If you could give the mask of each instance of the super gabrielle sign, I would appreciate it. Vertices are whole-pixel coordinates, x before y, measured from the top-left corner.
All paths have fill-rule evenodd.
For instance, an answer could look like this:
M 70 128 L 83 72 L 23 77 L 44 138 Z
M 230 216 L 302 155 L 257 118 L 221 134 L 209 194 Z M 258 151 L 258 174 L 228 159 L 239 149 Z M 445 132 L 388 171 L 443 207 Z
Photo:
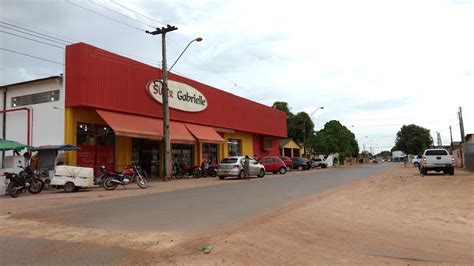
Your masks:
M 168 81 L 168 86 L 169 90 L 168 95 L 169 103 L 169 107 L 180 110 L 190 112 L 199 112 L 205 110 L 207 107 L 207 100 L 203 94 L 194 88 L 186 84 L 174 81 Z M 160 103 L 162 103 L 162 84 L 161 80 L 153 80 L 148 83 L 146 89 L 150 96 L 155 100 Z

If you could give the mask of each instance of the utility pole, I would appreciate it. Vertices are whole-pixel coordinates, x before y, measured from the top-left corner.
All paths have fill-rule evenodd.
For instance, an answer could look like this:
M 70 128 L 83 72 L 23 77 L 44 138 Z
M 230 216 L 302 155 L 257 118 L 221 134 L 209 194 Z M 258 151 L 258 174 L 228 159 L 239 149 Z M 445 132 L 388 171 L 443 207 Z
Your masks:
M 437 142 L 438 148 L 441 148 L 442 146 L 442 142 L 440 132 L 436 132 L 437 134 Z
M 168 76 L 167 64 L 166 55 L 166 33 L 179 29 L 174 26 L 167 25 L 167 27 L 157 28 L 154 32 L 145 31 L 152 35 L 162 35 L 162 70 L 163 74 L 162 87 L 162 96 L 163 118 L 163 147 L 164 151 L 163 162 L 163 181 L 166 181 L 170 175 L 171 163 L 171 149 L 170 136 L 170 132 L 169 103 L 169 99 Z
M 450 124 L 449 128 L 450 132 L 451 147 L 451 154 L 453 154 L 453 145 L 452 132 L 452 128 Z
M 462 113 L 462 107 L 459 107 L 459 111 L 458 113 L 460 129 L 461 139 L 461 153 L 460 151 L 461 159 L 461 167 L 464 167 L 464 161 L 463 156 L 464 158 L 463 152 L 464 152 L 463 148 L 464 144 L 464 129 Z
M 462 113 L 462 107 L 459 107 L 459 113 L 458 111 L 459 121 L 461 137 L 461 141 L 463 144 L 465 135 L 464 133 L 464 129 Z

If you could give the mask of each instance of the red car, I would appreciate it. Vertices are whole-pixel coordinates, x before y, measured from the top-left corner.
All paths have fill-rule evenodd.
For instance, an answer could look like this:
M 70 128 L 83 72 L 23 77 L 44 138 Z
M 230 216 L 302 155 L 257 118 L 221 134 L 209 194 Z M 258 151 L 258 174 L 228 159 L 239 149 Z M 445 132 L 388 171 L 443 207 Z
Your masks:
M 287 169 L 287 173 L 289 170 L 290 172 L 293 167 L 293 162 L 290 157 L 284 156 L 279 156 L 279 157 L 285 164 Z
M 268 157 L 264 157 L 258 162 L 263 165 L 264 165 L 266 172 L 272 172 L 275 174 L 279 173 L 281 174 L 285 174 L 286 172 L 286 166 L 284 162 L 278 157 L 274 156 L 266 156 Z

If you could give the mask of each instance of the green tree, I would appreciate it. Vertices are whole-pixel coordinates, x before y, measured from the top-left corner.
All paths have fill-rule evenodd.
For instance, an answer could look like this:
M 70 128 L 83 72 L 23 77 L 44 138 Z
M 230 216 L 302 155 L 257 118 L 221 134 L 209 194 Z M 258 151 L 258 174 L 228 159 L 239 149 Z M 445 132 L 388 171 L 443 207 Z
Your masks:
M 313 134 L 314 136 L 314 124 L 307 113 L 305 112 L 300 112 L 293 117 L 292 116 L 291 123 L 292 123 L 288 128 L 288 135 L 292 137 L 295 141 L 299 142 L 308 141 Z
M 397 134 L 394 148 L 391 150 L 400 150 L 407 154 L 420 154 L 426 149 L 433 145 L 433 140 L 430 134 L 430 130 L 413 124 L 408 125 L 404 125 Z
M 274 108 L 284 112 L 287 114 L 287 118 L 289 114 L 291 114 L 290 110 L 288 106 L 288 103 L 284 102 L 276 101 L 278 102 L 274 102 L 274 105 L 273 103 L 272 108 Z
M 354 135 L 348 128 L 344 126 L 338 121 L 332 120 L 325 124 L 324 128 L 317 133 L 314 139 L 310 140 L 314 143 L 311 143 L 318 152 L 319 153 L 323 154 L 340 153 L 341 159 L 347 157 L 354 157 L 358 155 L 359 151 L 359 147 Z
M 277 101 L 271 106 L 276 109 L 277 109 L 286 113 L 287 117 L 287 131 L 288 137 L 294 140 L 299 143 L 303 142 L 306 136 L 306 142 L 314 133 L 314 125 L 309 116 L 306 112 L 300 112 L 296 115 L 291 112 L 287 102 Z

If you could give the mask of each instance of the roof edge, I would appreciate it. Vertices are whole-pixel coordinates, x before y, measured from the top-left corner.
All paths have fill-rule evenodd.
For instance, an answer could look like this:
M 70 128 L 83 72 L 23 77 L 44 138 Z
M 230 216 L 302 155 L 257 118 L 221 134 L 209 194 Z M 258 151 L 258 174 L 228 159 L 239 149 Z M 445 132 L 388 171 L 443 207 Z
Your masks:
M 24 81 L 16 83 L 9 84 L 1 86 L 0 87 L 1 88 L 3 88 L 15 86 L 32 83 L 39 82 L 52 79 L 62 79 L 63 77 L 62 73 L 61 75 L 51 76 L 37 79 L 33 80 Z

